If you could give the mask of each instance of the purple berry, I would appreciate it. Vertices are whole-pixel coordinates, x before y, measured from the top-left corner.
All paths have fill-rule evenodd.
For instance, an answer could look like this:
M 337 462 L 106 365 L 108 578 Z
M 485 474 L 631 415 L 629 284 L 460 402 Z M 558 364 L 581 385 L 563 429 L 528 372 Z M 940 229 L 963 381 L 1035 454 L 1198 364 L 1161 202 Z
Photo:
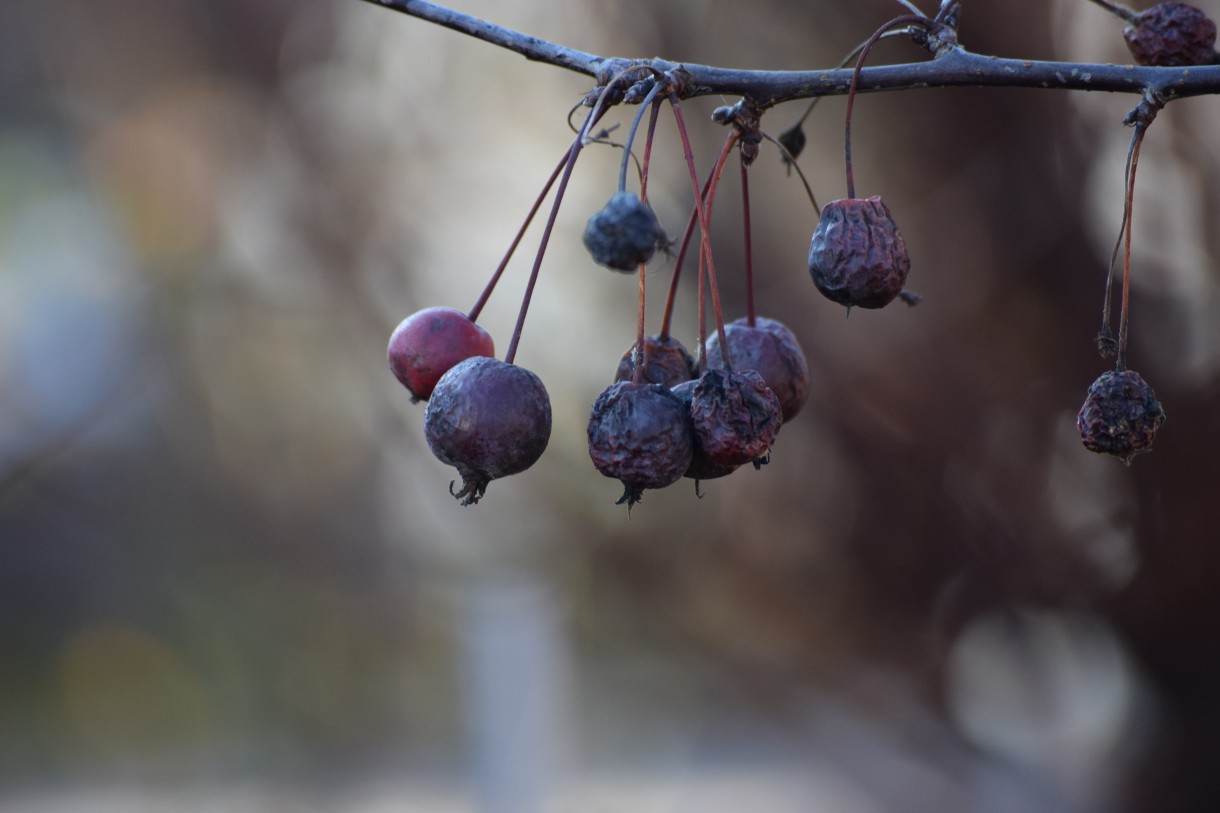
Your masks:
M 472 357 L 455 365 L 439 379 L 425 411 L 425 435 L 432 453 L 443 462 L 456 467 L 463 480 L 462 488 L 454 494 L 465 505 L 477 503 L 491 480 L 525 471 L 538 460 L 547 446 L 551 429 L 551 408 L 547 392 L 538 376 L 523 368 L 490 357 Z
M 1128 466 L 1136 454 L 1150 450 L 1157 432 L 1165 420 L 1165 413 L 1154 392 L 1137 372 L 1129 370 L 1112 370 L 1104 373 L 1091 385 L 1077 418 L 1077 427 L 1084 445 L 1091 451 L 1119 456 Z
M 737 469 L 739 465 L 719 465 L 711 461 L 698 438 L 692 431 L 693 452 L 691 462 L 683 476 L 698 481 L 714 479 L 726 476 Z M 697 381 L 693 379 L 680 383 L 672 388 L 671 392 L 680 399 L 685 406 L 689 421 L 689 411 Z
M 782 412 L 778 399 L 757 372 L 751 370 L 728 373 L 712 369 L 705 372 L 698 380 L 692 394 L 690 413 L 692 431 L 711 462 L 719 466 L 739 466 L 765 457 L 774 441 L 782 423 Z
M 588 426 L 589 453 L 594 465 L 603 475 L 621 480 L 625 490 L 619 503 L 626 502 L 630 507 L 640 500 L 643 490 L 664 488 L 680 479 L 690 464 L 693 451 L 690 425 L 685 404 L 667 388 L 658 384 L 641 384 L 625 381 L 614 383 L 600 394 L 593 405 Z
M 583 237 L 584 245 L 597 263 L 615 270 L 626 272 L 635 271 L 640 265 L 649 261 L 659 246 L 665 243 L 665 234 L 653 210 L 635 194 L 630 192 L 619 192 L 612 197 L 608 203 L 588 220 Z
M 824 207 L 811 241 L 808 258 L 809 271 L 818 290 L 828 298 L 848 307 L 881 308 L 893 300 L 902 290 L 909 272 L 910 262 L 905 242 L 886 205 L 877 195 L 864 199 L 845 199 L 832 201 Z
M 806 402 L 809 394 L 809 371 L 806 359 L 792 331 L 776 320 L 758 317 L 752 327 L 744 317 L 724 326 L 732 369 L 757 371 L 779 400 L 784 422 L 789 421 L 798 414 Z M 713 369 L 724 369 L 718 332 L 707 341 L 707 365 Z
M 678 341 L 672 337 L 650 336 L 645 339 L 642 353 L 643 359 L 642 379 L 646 383 L 655 383 L 670 387 L 694 378 L 694 360 L 687 349 Z M 633 380 L 637 349 L 634 345 L 623 356 L 616 371 L 615 381 L 626 381 Z
M 437 382 L 444 373 L 457 363 L 473 356 L 494 356 L 494 344 L 491 336 L 461 311 L 447 307 L 432 307 L 417 312 L 404 319 L 393 332 L 387 350 L 388 363 L 393 374 L 412 394 L 412 401 L 428 400 Z
M 1124 29 L 1124 38 L 1137 63 L 1150 66 L 1189 66 L 1210 64 L 1216 61 L 1215 45 L 1217 32 L 1216 24 L 1197 8 L 1180 2 L 1163 2 L 1137 15 L 1134 24 Z

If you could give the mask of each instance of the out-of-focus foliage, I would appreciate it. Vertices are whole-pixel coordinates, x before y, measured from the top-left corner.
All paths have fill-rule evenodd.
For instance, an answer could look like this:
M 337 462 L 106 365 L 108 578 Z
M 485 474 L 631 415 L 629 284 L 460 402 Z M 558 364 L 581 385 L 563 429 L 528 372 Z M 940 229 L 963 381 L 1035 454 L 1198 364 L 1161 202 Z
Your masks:
M 1089 384 L 1107 365 L 1094 351 L 1106 265 L 1119 223 L 1128 98 L 994 89 L 875 94 L 858 99 L 854 146 L 859 192 L 884 194 L 909 244 L 920 305 L 844 315 L 815 292 L 803 264 L 816 214 L 766 146 L 750 180 L 759 309 L 794 329 L 813 368 L 813 395 L 762 471 L 647 494 L 629 517 L 584 451 L 587 410 L 635 336 L 635 282 L 597 268 L 579 246 L 584 222 L 612 192 L 620 153 L 595 147 L 580 159 L 516 358 L 546 381 L 556 416 L 550 449 L 530 472 L 492 484 L 478 507 L 458 507 L 422 439 L 422 411 L 385 369 L 385 341 L 401 317 L 428 304 L 470 307 L 571 136 L 564 119 L 589 82 L 363 2 L 9 2 L 0 17 L 0 806 L 13 809 L 137 809 L 373 809 L 376 800 L 415 810 L 717 810 L 1214 810 L 1217 803 L 1217 538 L 1220 252 L 1220 99 L 1173 102 L 1149 131 L 1137 178 L 1131 359 L 1170 414 L 1155 451 L 1126 468 L 1081 448 L 1072 420 Z M 776 69 L 828 66 L 900 7 L 891 2 L 469 3 L 461 9 L 589 51 Z M 961 40 L 980 53 L 1126 62 L 1119 23 L 1085 1 L 965 4 Z M 802 163 L 822 201 L 842 196 L 842 100 L 829 99 L 812 116 Z M 649 198 L 671 235 L 686 221 L 690 187 L 672 124 L 659 126 Z M 716 206 L 714 245 L 729 319 L 742 314 L 740 199 L 728 172 Z M 538 232 L 532 231 L 480 322 L 506 347 Z M 703 167 L 723 138 L 704 100 L 686 103 Z M 656 323 L 672 263 L 658 259 L 650 276 L 649 326 Z M 693 285 L 682 290 L 675 332 L 694 347 Z M 777 135 L 800 113 L 798 104 L 767 113 L 763 127 Z M 923 58 L 911 45 L 885 42 L 875 60 Z

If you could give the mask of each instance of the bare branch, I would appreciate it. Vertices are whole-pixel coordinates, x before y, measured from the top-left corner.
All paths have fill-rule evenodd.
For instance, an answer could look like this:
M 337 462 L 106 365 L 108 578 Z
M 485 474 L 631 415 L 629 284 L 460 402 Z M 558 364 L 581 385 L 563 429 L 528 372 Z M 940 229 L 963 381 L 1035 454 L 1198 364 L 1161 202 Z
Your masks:
M 1220 94 L 1220 65 L 1185 67 L 1162 67 L 1025 60 L 983 56 L 953 44 L 928 61 L 863 68 L 859 80 L 859 92 L 894 91 L 924 88 L 979 86 L 1119 92 L 1154 96 L 1164 100 L 1199 95 Z M 681 77 L 680 98 L 719 94 L 745 96 L 762 109 L 791 100 L 846 94 L 851 86 L 852 69 L 797 71 L 744 70 L 663 60 L 633 60 L 595 55 L 537 38 L 422 0 L 364 0 L 402 13 L 427 20 L 507 49 L 534 60 L 588 75 L 602 85 L 625 68 L 636 64 Z

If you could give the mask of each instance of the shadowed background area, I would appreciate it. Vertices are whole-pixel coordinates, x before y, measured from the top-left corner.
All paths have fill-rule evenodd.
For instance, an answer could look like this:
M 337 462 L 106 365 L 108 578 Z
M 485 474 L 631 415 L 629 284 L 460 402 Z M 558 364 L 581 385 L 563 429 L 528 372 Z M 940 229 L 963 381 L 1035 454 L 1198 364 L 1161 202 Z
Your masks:
M 385 369 L 386 340 L 402 317 L 427 305 L 471 307 L 572 136 L 565 119 L 591 82 L 370 4 L 171 0 L 19 1 L 0 8 L 0 806 L 6 810 L 629 811 L 1209 811 L 1220 805 L 1217 495 L 1220 442 L 1219 101 L 1208 97 L 1171 103 L 1148 132 L 1136 187 L 1130 361 L 1155 389 L 1169 416 L 1153 452 L 1126 466 L 1082 449 L 1073 422 L 1088 385 L 1109 365 L 1094 349 L 1107 263 L 1120 225 L 1129 97 L 1002 89 L 929 90 L 859 97 L 852 131 L 857 193 L 883 194 L 909 244 L 919 307 L 845 312 L 816 293 L 804 263 L 817 212 L 768 144 L 749 173 L 758 309 L 796 332 L 811 366 L 812 397 L 761 471 L 649 493 L 628 515 L 619 485 L 593 470 L 584 443 L 589 408 L 635 337 L 636 281 L 594 266 L 579 243 L 584 221 L 613 193 L 621 152 L 599 145 L 582 154 L 548 250 L 516 360 L 543 377 L 555 412 L 549 450 L 528 473 L 492 483 L 480 505 L 462 508 L 447 493 L 454 472 L 429 455 L 417 405 Z M 589 52 L 779 70 L 831 66 L 902 6 L 893 2 L 464 2 L 454 7 Z M 960 40 L 980 54 L 1100 62 L 1128 62 L 1119 22 L 1088 1 L 966 2 Z M 801 164 L 820 202 L 843 196 L 843 99 L 825 99 L 810 116 Z M 717 196 L 712 239 L 729 319 L 744 313 L 741 192 L 732 163 Z M 672 118 L 661 117 L 648 193 L 667 231 L 680 234 L 692 196 Z M 480 320 L 505 351 L 540 231 L 533 227 Z M 725 137 L 709 114 L 729 98 L 684 102 L 701 173 Z M 649 271 L 648 329 L 655 333 L 674 261 L 660 257 Z M 694 286 L 679 291 L 674 335 L 695 346 Z M 873 63 L 925 58 L 910 42 L 885 41 Z M 804 110 L 799 102 L 768 112 L 762 127 L 777 136 Z

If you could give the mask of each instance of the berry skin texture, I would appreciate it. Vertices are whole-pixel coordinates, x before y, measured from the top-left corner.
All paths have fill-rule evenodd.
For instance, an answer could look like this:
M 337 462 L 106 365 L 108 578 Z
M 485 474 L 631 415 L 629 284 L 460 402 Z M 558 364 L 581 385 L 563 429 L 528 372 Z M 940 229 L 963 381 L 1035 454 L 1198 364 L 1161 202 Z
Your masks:
M 392 333 L 387 350 L 389 368 L 395 376 L 411 393 L 413 402 L 428 400 L 441 376 L 457 363 L 473 356 L 495 356 L 494 343 L 489 333 L 472 321 L 461 311 L 447 307 L 432 307 L 417 312 L 404 319 Z
M 779 321 L 758 316 L 752 328 L 744 317 L 724 326 L 732 369 L 757 371 L 779 400 L 784 423 L 790 420 L 799 413 L 808 399 L 810 378 L 807 361 L 792 331 Z M 708 339 L 707 348 L 708 366 L 713 369 L 724 369 L 718 332 Z
M 709 461 L 718 466 L 737 466 L 764 458 L 771 447 L 782 423 L 782 414 L 779 400 L 757 372 L 750 370 L 728 373 L 721 370 L 708 369 L 699 379 L 693 391 L 690 407 L 691 426 L 697 442 L 706 453 Z
M 693 444 L 686 406 L 667 388 L 658 384 L 641 384 L 625 381 L 614 383 L 600 394 L 593 405 L 588 426 L 589 454 L 595 466 L 603 475 L 621 480 L 625 490 L 618 503 L 626 502 L 629 508 L 641 499 L 643 490 L 664 488 L 680 479 L 691 464 Z
M 463 480 L 462 488 L 453 495 L 465 505 L 477 503 L 491 480 L 522 472 L 534 464 L 546 449 L 551 431 L 552 415 L 548 393 L 538 376 L 523 368 L 490 357 L 472 357 L 457 364 L 442 376 L 432 393 L 425 412 L 425 436 L 431 451 L 442 462 L 455 466 Z
M 698 438 L 692 431 L 693 453 L 691 462 L 683 476 L 700 481 L 715 479 L 726 476 L 737 469 L 738 465 L 718 465 L 711 461 Z M 697 380 L 693 379 L 681 383 L 671 389 L 671 392 L 681 400 L 687 411 L 689 421 L 689 412 Z
M 694 359 L 686 348 L 678 341 L 672 337 L 650 336 L 644 340 L 642 379 L 644 383 L 653 383 L 672 388 L 680 383 L 694 378 Z M 636 347 L 634 346 L 625 352 L 616 370 L 615 381 L 629 381 L 634 379 Z
M 880 308 L 892 301 L 902 290 L 910 269 L 910 260 L 905 242 L 886 205 L 877 195 L 864 199 L 844 199 L 832 201 L 824 207 L 811 241 L 808 258 L 808 267 L 815 286 L 826 297 L 847 307 Z
M 1216 24 L 1198 8 L 1179 2 L 1163 2 L 1139 14 L 1135 20 L 1135 24 L 1124 29 L 1124 38 L 1137 63 L 1148 66 L 1187 66 L 1212 64 L 1217 58 L 1215 47 L 1217 32 Z
M 1077 418 L 1077 427 L 1083 443 L 1090 451 L 1115 455 L 1128 465 L 1137 453 L 1150 451 L 1157 431 L 1165 421 L 1165 413 L 1154 392 L 1138 373 L 1130 370 L 1112 370 L 1104 373 L 1091 385 Z
M 653 210 L 635 194 L 630 192 L 619 192 L 612 197 L 608 203 L 588 220 L 583 237 L 584 245 L 597 263 L 617 271 L 632 272 L 651 259 L 658 247 L 666 242 L 665 234 Z

